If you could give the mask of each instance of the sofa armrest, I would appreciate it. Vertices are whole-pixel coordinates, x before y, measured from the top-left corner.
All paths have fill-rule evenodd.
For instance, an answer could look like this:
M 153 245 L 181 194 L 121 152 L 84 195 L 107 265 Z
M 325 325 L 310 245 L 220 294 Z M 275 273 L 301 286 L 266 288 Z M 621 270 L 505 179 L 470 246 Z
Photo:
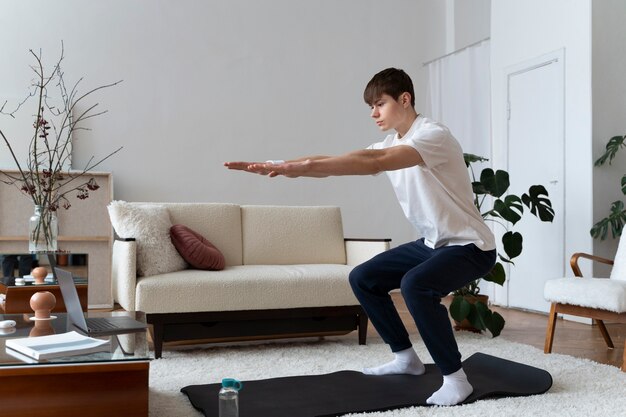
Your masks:
M 114 301 L 120 304 L 126 311 L 135 311 L 136 279 L 136 265 L 137 245 L 135 239 L 117 239 L 113 242 L 112 255 L 112 292 Z
M 355 266 L 364 262 L 370 259 L 374 256 L 389 249 L 390 245 L 391 239 L 361 239 L 345 238 L 345 242 L 347 265 L 351 265 Z

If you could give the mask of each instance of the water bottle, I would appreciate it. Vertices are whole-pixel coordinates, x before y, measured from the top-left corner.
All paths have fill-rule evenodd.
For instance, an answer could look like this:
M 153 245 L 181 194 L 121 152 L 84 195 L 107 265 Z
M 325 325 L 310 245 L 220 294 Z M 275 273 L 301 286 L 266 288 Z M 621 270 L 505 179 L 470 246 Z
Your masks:
M 236 379 L 228 378 L 222 379 L 222 387 L 219 392 L 218 396 L 219 400 L 219 417 L 239 417 L 238 396 L 238 392 L 242 387 L 242 383 Z

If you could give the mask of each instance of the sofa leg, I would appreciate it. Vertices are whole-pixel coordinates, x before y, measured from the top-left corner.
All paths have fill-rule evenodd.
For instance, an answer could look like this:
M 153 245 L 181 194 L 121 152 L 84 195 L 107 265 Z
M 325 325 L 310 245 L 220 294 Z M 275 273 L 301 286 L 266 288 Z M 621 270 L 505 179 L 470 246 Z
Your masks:
M 162 355 L 163 335 L 163 323 L 153 323 L 152 328 L 152 335 L 154 350 L 155 359 L 159 359 Z
M 368 317 L 367 315 L 364 311 L 359 314 L 358 337 L 359 341 L 359 345 L 366 345 L 367 332 L 368 322 Z

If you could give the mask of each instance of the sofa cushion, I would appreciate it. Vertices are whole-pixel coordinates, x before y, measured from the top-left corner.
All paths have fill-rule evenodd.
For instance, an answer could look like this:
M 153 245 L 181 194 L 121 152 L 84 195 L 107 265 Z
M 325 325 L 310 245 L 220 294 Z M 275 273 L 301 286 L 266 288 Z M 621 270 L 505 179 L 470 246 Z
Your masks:
M 186 270 L 153 277 L 138 278 L 136 298 L 136 309 L 148 313 L 199 312 L 270 309 L 355 305 L 359 304 L 353 294 L 347 277 L 353 267 L 344 265 L 316 264 L 312 265 L 263 265 L 227 267 L 221 271 Z
M 281 265 L 304 264 L 346 264 L 346 257 L 343 230 L 340 209 L 335 207 L 245 206 L 241 206 L 243 241 L 243 265 Z
M 163 205 L 168 208 L 170 215 L 173 224 L 183 224 L 197 232 L 217 247 L 224 256 L 226 265 L 242 265 L 242 244 L 241 211 L 239 205 L 226 203 L 164 203 Z
M 197 269 L 210 270 L 222 270 L 225 265 L 224 255 L 210 242 L 201 235 L 184 225 L 177 224 L 170 227 L 170 236 L 172 242 L 182 257 L 193 267 Z
M 137 276 L 150 276 L 185 269 L 187 265 L 170 240 L 169 230 L 172 225 L 167 208 L 162 205 L 146 203 L 130 203 L 123 201 L 113 201 L 107 207 L 112 225 L 118 236 L 122 238 L 135 238 L 137 245 Z

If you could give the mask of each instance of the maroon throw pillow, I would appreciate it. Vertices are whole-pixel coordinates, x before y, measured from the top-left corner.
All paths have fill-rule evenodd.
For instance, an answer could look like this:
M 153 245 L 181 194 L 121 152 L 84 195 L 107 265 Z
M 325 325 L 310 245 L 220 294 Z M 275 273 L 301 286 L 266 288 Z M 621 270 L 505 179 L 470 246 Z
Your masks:
M 200 234 L 181 224 L 176 224 L 170 227 L 170 235 L 172 243 L 183 258 L 193 267 L 197 269 L 210 270 L 222 270 L 225 266 L 225 259 L 222 253 L 216 247 Z

